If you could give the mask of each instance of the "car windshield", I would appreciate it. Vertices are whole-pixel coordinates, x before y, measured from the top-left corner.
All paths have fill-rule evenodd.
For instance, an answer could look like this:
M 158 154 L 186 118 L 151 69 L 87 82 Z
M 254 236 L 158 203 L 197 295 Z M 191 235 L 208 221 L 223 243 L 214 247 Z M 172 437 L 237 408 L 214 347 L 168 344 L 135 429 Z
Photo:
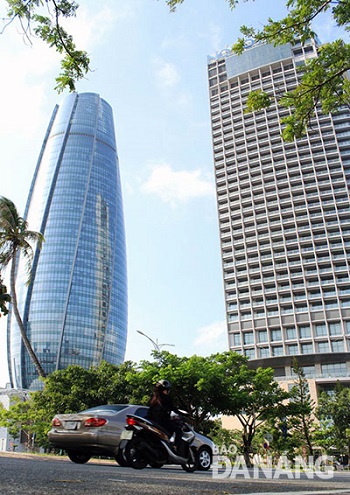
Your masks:
M 108 413 L 113 414 L 121 411 L 127 407 L 127 405 L 115 405 L 111 404 L 113 405 L 105 405 L 97 406 L 80 412 L 83 413 L 95 413 L 93 414 L 100 413 Z

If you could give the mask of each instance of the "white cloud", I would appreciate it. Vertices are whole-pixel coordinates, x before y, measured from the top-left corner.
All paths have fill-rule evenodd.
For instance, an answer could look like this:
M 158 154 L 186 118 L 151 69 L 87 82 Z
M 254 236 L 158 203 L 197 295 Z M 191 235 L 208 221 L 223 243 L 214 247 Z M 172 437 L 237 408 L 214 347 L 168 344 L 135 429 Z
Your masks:
M 174 206 L 179 203 L 183 203 L 191 199 L 210 196 L 214 193 L 214 186 L 211 180 L 203 178 L 201 170 L 189 171 L 174 171 L 171 166 L 167 164 L 159 164 L 154 167 L 149 178 L 141 187 L 142 191 L 148 194 L 153 194 L 160 197 L 163 201 Z
M 217 352 L 223 352 L 228 350 L 227 330 L 227 326 L 225 321 L 220 321 L 218 322 L 214 322 L 208 325 L 197 330 L 197 336 L 194 341 L 193 344 L 195 348 L 195 352 L 198 354 L 211 354 Z
M 124 6 L 120 5 L 117 9 L 113 4 L 109 5 L 106 3 L 96 12 L 92 13 L 92 11 L 83 5 L 79 6 L 76 18 L 69 18 L 63 21 L 64 26 L 70 34 L 72 34 L 77 47 L 88 51 L 98 44 L 104 41 L 108 33 L 111 32 L 117 22 L 121 21 L 134 16 L 134 13 L 130 6 L 126 5 Z
M 177 85 L 180 80 L 180 77 L 176 68 L 174 64 L 165 61 L 159 58 L 157 58 L 154 62 L 156 79 L 159 86 L 162 87 L 173 87 Z
M 9 26 L 2 36 L 6 39 L 6 44 L 9 48 L 0 51 L 0 55 L 2 71 L 0 86 L 1 93 L 7 97 L 2 97 L 0 121 L 0 132 L 2 137 L 5 135 L 16 136 L 19 142 L 25 137 L 35 136 L 43 121 L 44 117 L 43 109 L 46 105 L 49 84 L 54 85 L 54 71 L 58 66 L 58 58 L 53 49 L 48 48 L 44 43 L 38 40 L 31 46 L 24 43 L 20 34 Z M 48 116 L 46 111 L 46 121 Z

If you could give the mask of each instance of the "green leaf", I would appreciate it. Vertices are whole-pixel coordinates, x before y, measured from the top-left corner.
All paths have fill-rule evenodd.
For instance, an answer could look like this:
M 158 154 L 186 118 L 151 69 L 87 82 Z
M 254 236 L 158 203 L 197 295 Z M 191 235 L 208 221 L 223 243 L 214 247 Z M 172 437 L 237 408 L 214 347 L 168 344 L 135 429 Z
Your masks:
M 261 90 L 256 90 L 258 91 L 253 91 L 248 95 L 247 102 L 247 108 L 245 112 L 246 113 L 251 112 L 265 108 L 269 107 L 271 103 L 271 99 L 269 95 L 265 92 Z

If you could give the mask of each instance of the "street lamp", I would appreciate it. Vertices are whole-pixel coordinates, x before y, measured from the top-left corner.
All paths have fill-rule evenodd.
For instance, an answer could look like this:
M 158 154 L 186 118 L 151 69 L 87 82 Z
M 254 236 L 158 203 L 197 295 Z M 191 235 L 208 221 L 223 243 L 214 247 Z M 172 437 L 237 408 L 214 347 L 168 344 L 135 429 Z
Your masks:
M 137 330 L 138 331 L 136 332 L 145 337 L 153 344 L 154 348 L 155 351 L 160 352 L 161 348 L 165 346 L 174 346 L 174 344 L 166 344 L 168 343 L 160 344 L 158 343 L 158 339 L 155 341 L 147 335 L 141 331 Z

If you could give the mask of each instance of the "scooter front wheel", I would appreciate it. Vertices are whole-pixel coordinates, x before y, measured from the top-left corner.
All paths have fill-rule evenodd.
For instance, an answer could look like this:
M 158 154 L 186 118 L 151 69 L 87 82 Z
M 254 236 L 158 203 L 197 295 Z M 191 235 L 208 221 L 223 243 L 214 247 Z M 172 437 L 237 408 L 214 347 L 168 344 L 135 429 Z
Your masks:
M 143 454 L 142 451 L 138 450 L 134 443 L 130 440 L 125 447 L 124 451 L 124 455 L 127 462 L 129 466 L 135 469 L 142 469 L 146 467 L 148 463 L 145 459 Z
M 187 472 L 194 472 L 197 468 L 197 457 L 193 451 L 194 450 L 192 450 L 189 455 L 189 458 L 185 464 L 181 464 L 182 469 L 183 469 Z

